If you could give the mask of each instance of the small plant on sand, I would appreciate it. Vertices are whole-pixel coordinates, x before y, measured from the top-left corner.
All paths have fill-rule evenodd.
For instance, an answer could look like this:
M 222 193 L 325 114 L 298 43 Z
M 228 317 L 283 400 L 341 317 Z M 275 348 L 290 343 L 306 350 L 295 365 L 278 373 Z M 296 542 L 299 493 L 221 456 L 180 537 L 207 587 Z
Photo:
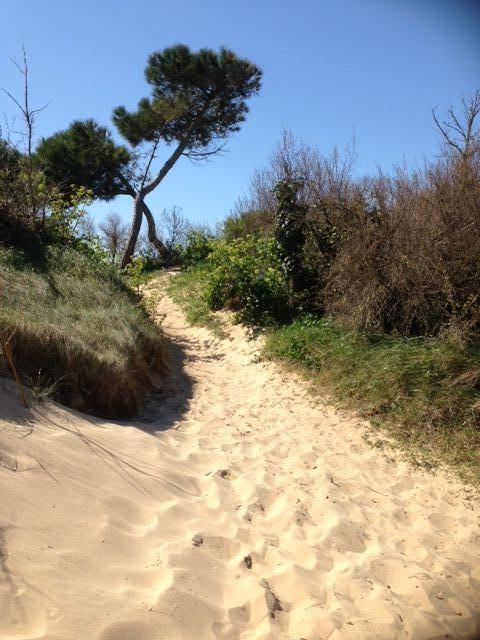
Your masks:
M 139 255 L 132 259 L 130 263 L 125 267 L 124 272 L 129 284 L 136 292 L 137 296 L 141 297 L 141 286 L 147 282 L 148 276 L 145 272 L 146 259 L 143 256 Z

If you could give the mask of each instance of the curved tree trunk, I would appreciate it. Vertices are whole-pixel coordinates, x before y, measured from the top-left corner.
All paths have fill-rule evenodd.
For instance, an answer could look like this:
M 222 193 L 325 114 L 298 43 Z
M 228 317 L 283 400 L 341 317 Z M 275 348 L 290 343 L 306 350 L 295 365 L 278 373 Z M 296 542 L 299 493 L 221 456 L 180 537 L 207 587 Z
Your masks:
M 121 175 L 121 179 L 125 188 L 125 194 L 131 196 L 136 201 L 137 197 L 140 197 L 142 211 L 148 224 L 148 239 L 158 252 L 162 259 L 166 259 L 168 255 L 168 250 L 166 246 L 157 235 L 155 221 L 152 213 L 148 206 L 144 201 L 144 195 L 137 194 L 133 188 L 125 178 Z M 128 264 L 135 249 L 136 244 L 141 225 L 141 221 L 136 234 L 136 238 L 133 240 L 132 232 L 135 225 L 132 224 L 129 241 L 130 246 L 130 240 L 134 241 L 133 248 L 126 264 Z
M 121 267 L 123 269 L 130 263 L 136 246 L 141 227 L 143 214 L 143 208 L 144 204 L 143 199 L 144 195 L 140 193 L 135 196 L 134 205 L 134 210 L 132 224 L 130 230 L 129 237 L 122 260 Z
M 150 242 L 155 248 L 159 254 L 162 259 L 166 259 L 168 256 L 168 250 L 165 244 L 157 237 L 155 221 L 153 216 L 148 206 L 143 201 L 143 213 L 146 219 L 148 227 L 148 238 Z

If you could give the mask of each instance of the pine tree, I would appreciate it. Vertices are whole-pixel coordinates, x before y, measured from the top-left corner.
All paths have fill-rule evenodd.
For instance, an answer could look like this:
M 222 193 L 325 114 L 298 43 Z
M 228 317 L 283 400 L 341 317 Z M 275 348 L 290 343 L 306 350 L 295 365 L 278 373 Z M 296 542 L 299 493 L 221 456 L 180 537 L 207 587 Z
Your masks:
M 205 48 L 193 53 L 187 45 L 176 45 L 150 55 L 144 76 L 151 89 L 151 96 L 140 100 L 136 111 L 129 111 L 123 106 L 114 109 L 113 122 L 120 134 L 128 142 L 128 149 L 114 144 L 108 131 L 91 121 L 73 123 L 70 128 L 42 142 L 38 150 L 48 176 L 57 180 L 63 173 L 63 179 L 92 189 L 96 197 L 107 199 L 127 192 L 135 201 L 131 228 L 121 266 L 128 264 L 135 249 L 143 217 L 147 219 L 149 239 L 163 255 L 167 248 L 157 237 L 154 219 L 145 201 L 146 196 L 156 188 L 182 156 L 195 160 L 200 160 L 219 153 L 231 133 L 238 131 L 248 112 L 247 99 L 260 90 L 262 71 L 248 60 L 239 58 L 230 50 L 222 48 L 217 52 Z M 156 166 L 163 146 L 173 149 L 163 162 Z

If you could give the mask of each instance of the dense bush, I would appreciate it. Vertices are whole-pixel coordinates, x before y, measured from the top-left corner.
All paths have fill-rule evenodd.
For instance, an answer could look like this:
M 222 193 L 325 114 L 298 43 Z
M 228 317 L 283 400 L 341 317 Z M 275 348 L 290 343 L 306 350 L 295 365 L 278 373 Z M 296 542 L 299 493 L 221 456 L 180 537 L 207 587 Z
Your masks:
M 290 317 L 290 299 L 288 286 L 279 253 L 278 243 L 272 238 L 260 239 L 252 236 L 242 239 L 238 239 L 229 243 L 220 241 L 208 259 L 215 265 L 209 279 L 208 294 L 208 301 L 212 309 L 229 308 L 236 311 L 239 320 L 251 325 L 273 325 L 286 320 Z
M 273 235 L 274 223 L 273 216 L 270 212 L 256 211 L 248 211 L 240 213 L 235 213 L 227 217 L 224 222 L 221 231 L 221 237 L 228 242 L 239 238 L 243 238 L 252 235 L 264 237 Z
M 276 199 L 275 222 L 275 235 L 283 268 L 293 293 L 304 291 L 308 285 L 306 281 L 303 256 L 305 245 L 305 223 L 307 208 L 298 198 L 298 192 L 302 181 L 291 179 L 286 179 L 279 182 L 274 189 L 274 194 Z
M 468 339 L 478 339 L 480 328 L 480 130 L 476 120 L 480 115 L 480 92 L 464 104 L 464 115 L 457 117 L 450 110 L 447 130 L 440 128 L 444 143 L 441 157 L 417 170 L 398 169 L 387 176 L 381 173 L 374 178 L 354 179 L 352 172 L 354 153 L 350 147 L 342 154 L 335 150 L 326 156 L 284 134 L 267 167 L 254 173 L 248 194 L 237 203 L 236 213 L 225 226 L 225 238 L 240 236 L 247 221 L 255 219 L 256 235 L 275 236 L 279 241 L 283 263 L 297 310 L 337 316 L 350 327 L 386 332 L 405 336 L 434 335 L 444 332 Z M 295 193 L 288 192 L 293 179 L 298 176 Z
M 205 260 L 213 252 L 215 245 L 215 240 L 211 234 L 205 231 L 196 229 L 198 230 L 191 230 L 187 232 L 186 244 L 181 257 L 182 264 L 187 267 L 194 265 Z
M 80 232 L 80 225 L 86 214 L 86 208 L 91 202 L 91 192 L 83 187 L 70 186 L 67 196 L 56 187 L 48 184 L 37 157 L 19 153 L 10 143 L 0 139 L 0 245 L 21 248 L 33 257 L 42 254 L 48 245 L 72 246 L 80 241 L 84 249 L 87 241 Z
M 376 203 L 375 212 L 365 210 L 351 219 L 339 252 L 332 264 L 328 279 L 328 310 L 355 327 L 372 328 L 404 335 L 433 335 L 446 328 L 473 337 L 480 327 L 480 154 L 478 159 L 447 158 L 411 175 L 400 173 L 391 178 L 381 177 L 369 183 L 371 198 Z
M 21 154 L 5 141 L 0 138 L 0 243 L 9 246 L 21 246 L 37 254 L 39 253 L 41 239 L 36 226 L 32 224 L 32 219 L 27 205 L 25 176 L 22 170 L 23 159 Z
M 32 228 L 28 222 L 21 217 L 13 213 L 11 208 L 0 202 L 0 244 L 11 247 L 21 247 L 29 252 L 30 255 L 40 255 L 42 251 L 42 244 L 38 235 Z

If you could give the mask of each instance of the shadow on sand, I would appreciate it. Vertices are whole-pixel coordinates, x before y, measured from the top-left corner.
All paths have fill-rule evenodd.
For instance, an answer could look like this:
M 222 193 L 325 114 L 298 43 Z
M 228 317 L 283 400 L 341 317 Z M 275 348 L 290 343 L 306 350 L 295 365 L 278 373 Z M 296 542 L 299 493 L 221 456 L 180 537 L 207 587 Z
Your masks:
M 165 360 L 166 368 L 164 373 L 158 377 L 155 389 L 147 397 L 144 405 L 138 416 L 130 420 L 119 423 L 137 427 L 149 433 L 153 433 L 167 430 L 178 423 L 189 409 L 191 399 L 193 395 L 194 381 L 185 371 L 185 365 L 187 358 L 185 354 L 185 345 L 179 340 L 173 341 L 166 337 L 166 356 Z
M 154 389 L 147 396 L 143 406 L 137 415 L 125 420 L 100 418 L 90 414 L 80 412 L 68 407 L 64 407 L 68 411 L 93 425 L 99 425 L 107 423 L 113 423 L 119 426 L 133 426 L 152 434 L 159 431 L 164 431 L 176 425 L 188 409 L 193 393 L 194 380 L 186 374 L 184 367 L 186 359 L 184 346 L 180 340 L 175 342 L 165 337 L 165 371 L 157 376 Z M 44 414 L 43 402 L 36 400 L 28 389 L 26 390 L 31 404 L 31 409 L 25 409 L 21 404 L 17 390 L 12 380 L 5 378 L 0 378 L 0 392 L 4 391 L 0 398 L 0 419 L 14 425 L 18 428 L 30 428 L 35 415 L 40 416 Z
M 158 378 L 155 390 L 150 393 L 140 415 L 127 421 L 108 420 L 89 415 L 52 403 L 48 406 L 31 398 L 31 408 L 26 409 L 21 406 L 18 392 L 12 380 L 0 378 L 0 437 L 5 429 L 10 438 L 17 438 L 28 448 L 29 437 L 39 423 L 53 429 L 66 432 L 83 443 L 89 451 L 122 476 L 126 482 L 145 495 L 155 496 L 142 480 L 160 481 L 162 485 L 167 482 L 155 463 L 145 463 L 124 452 L 103 437 L 105 426 L 119 430 L 119 435 L 123 427 L 138 428 L 153 437 L 158 433 L 176 426 L 188 410 L 193 391 L 193 381 L 184 371 L 185 355 L 182 343 L 168 340 L 166 350 L 167 355 L 165 373 Z M 38 465 L 52 480 L 60 484 L 65 479 L 57 477 L 47 462 L 31 455 L 32 465 L 22 470 L 17 463 L 15 451 L 7 452 L 8 456 L 0 451 L 0 466 L 11 472 L 29 471 Z

